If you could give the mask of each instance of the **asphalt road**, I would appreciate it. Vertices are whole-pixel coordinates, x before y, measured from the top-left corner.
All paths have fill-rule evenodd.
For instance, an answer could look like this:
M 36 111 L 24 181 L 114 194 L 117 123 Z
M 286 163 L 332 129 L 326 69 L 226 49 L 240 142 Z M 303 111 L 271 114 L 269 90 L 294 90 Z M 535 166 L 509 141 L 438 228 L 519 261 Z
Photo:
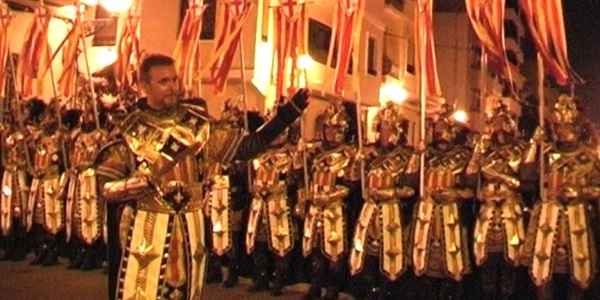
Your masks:
M 67 261 L 61 260 L 60 265 L 49 267 L 30 266 L 28 261 L 18 262 L 0 262 L 0 300 L 77 300 L 81 299 L 98 300 L 106 299 L 107 278 L 101 270 L 85 271 L 66 270 Z M 287 287 L 283 295 L 276 298 L 272 297 L 268 291 L 255 293 L 247 293 L 246 288 L 251 284 L 250 279 L 242 278 L 240 283 L 237 287 L 230 289 L 223 289 L 220 284 L 211 284 L 206 286 L 203 300 L 226 300 L 230 299 L 241 300 L 259 300 L 269 299 L 286 300 L 299 299 L 301 294 L 308 288 L 305 283 Z M 341 299 L 351 299 L 344 295 Z

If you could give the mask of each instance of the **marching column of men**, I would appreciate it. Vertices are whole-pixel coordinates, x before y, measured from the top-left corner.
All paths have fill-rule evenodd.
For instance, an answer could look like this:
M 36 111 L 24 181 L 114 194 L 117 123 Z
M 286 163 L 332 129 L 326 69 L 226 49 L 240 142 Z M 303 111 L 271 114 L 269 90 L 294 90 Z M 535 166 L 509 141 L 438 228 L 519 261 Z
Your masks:
M 113 298 L 162 297 L 189 299 L 201 297 L 207 260 L 228 258 L 224 287 L 236 286 L 245 257 L 253 263 L 251 292 L 270 289 L 273 296 L 284 294 L 296 254 L 302 255 L 306 265 L 304 280 L 310 284 L 302 299 L 338 299 L 341 292 L 348 291 L 357 299 L 516 299 L 524 288 L 532 290 L 532 299 L 585 299 L 586 292 L 597 288 L 598 199 L 600 195 L 600 164 L 596 137 L 574 97 L 560 96 L 545 128 L 538 128 L 530 140 L 520 138 L 515 116 L 500 99 L 493 106 L 484 129 L 472 145 L 467 144 L 468 129 L 451 118 L 454 109 L 446 104 L 428 120 L 429 139 L 413 148 L 407 145 L 407 122 L 398 104 L 388 103 L 379 109 L 374 121 L 375 143 L 360 148 L 351 133 L 352 115 L 341 101 L 332 101 L 318 119 L 316 141 L 297 139 L 299 111 L 289 112 L 291 106 L 303 106 L 305 91 L 278 104 L 276 111 L 290 114 L 282 124 L 275 113 L 265 116 L 265 124 L 252 136 L 244 132 L 242 109 L 228 101 L 221 120 L 210 126 L 203 102 L 183 101 L 177 111 L 154 109 L 145 98 L 127 113 L 115 114 L 111 120 L 118 130 L 109 134 L 104 121 L 99 129 L 90 108 L 79 113 L 76 126 L 69 128 L 56 101 L 43 106 L 38 99 L 13 108 L 2 128 L 2 186 L 0 198 L 0 226 L 4 248 L 2 260 L 23 261 L 30 250 L 35 253 L 32 264 L 55 265 L 64 244 L 71 248 L 69 269 L 95 270 L 108 254 Z M 170 75 L 171 60 L 157 57 L 144 84 L 150 90 L 155 76 Z M 107 202 L 118 207 L 109 219 L 117 224 L 107 224 Z M 350 200 L 359 185 L 360 205 Z M 104 247 L 108 234 L 119 245 Z M 529 200 L 521 195 L 534 191 L 539 197 Z M 204 146 L 190 151 L 187 147 L 196 143 Z M 159 146 L 171 157 L 153 151 Z M 159 134 L 164 140 L 148 142 Z M 521 282 L 529 272 L 530 284 Z M 253 139 L 268 132 L 268 138 Z M 348 281 L 362 283 L 349 287 Z

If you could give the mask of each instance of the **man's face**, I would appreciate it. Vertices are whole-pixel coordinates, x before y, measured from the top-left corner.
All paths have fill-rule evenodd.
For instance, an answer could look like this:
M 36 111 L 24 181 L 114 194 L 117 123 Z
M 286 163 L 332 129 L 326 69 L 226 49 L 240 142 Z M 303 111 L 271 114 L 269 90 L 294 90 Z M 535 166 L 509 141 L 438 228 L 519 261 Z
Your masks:
M 344 141 L 346 130 L 346 128 L 342 126 L 336 125 L 332 125 L 328 126 L 326 125 L 323 129 L 323 133 L 325 142 L 329 144 L 334 145 L 342 144 Z
M 172 108 L 177 104 L 179 88 L 177 74 L 174 66 L 155 66 L 150 69 L 149 74 L 149 80 L 146 82 L 142 81 L 142 87 L 148 99 L 148 104 L 154 108 L 160 109 L 163 108 Z
M 571 124 L 554 124 L 554 128 L 556 139 L 557 142 L 564 143 L 573 143 L 577 141 L 579 137 L 578 133 L 578 129 L 575 125 Z
M 396 145 L 398 141 L 399 137 L 398 133 L 397 132 L 397 128 L 393 127 L 393 125 L 386 122 L 385 122 L 379 125 L 378 140 L 380 146 L 387 147 L 391 144 L 392 145 Z

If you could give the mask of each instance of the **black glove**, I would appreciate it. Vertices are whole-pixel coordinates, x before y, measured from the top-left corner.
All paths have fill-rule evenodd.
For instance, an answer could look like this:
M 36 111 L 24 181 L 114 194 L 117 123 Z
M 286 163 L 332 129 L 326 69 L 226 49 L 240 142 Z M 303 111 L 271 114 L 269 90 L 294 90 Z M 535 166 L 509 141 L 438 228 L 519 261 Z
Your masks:
M 308 105 L 308 99 L 310 95 L 310 94 L 309 90 L 305 88 L 301 88 L 292 96 L 291 100 L 294 104 L 297 107 L 302 110 L 306 108 Z

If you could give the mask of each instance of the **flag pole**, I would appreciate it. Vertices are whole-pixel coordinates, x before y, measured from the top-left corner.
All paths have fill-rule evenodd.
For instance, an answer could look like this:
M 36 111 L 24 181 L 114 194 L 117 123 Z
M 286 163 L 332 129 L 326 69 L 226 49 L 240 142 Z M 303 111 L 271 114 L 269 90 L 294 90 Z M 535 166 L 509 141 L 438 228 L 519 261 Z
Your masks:
M 545 128 L 544 112 L 545 108 L 544 87 L 544 69 L 543 60 L 541 55 L 538 51 L 537 58 L 537 64 L 538 70 L 537 74 L 538 84 L 538 111 L 539 125 L 540 129 L 544 130 Z M 539 180 L 540 198 L 545 199 L 545 168 L 544 149 L 545 147 L 543 138 L 540 143 L 539 158 L 540 156 L 539 162 L 540 174 Z
M 250 134 L 249 129 L 248 113 L 247 96 L 246 77 L 245 72 L 246 68 L 245 64 L 244 45 L 244 41 L 243 30 L 240 30 L 240 36 L 238 46 L 239 53 L 241 78 L 243 107 L 244 115 L 243 120 L 244 132 L 244 136 Z M 247 164 L 247 170 L 248 186 L 252 185 L 252 164 Z
M 420 26 L 423 24 L 422 19 L 423 18 L 420 5 L 417 5 L 417 34 L 418 32 L 417 40 L 415 44 L 418 50 L 419 60 L 419 94 L 421 110 L 420 111 L 420 143 L 425 143 L 426 137 L 426 106 L 427 102 L 425 84 L 426 86 L 425 65 L 425 60 L 426 58 L 424 49 L 425 45 L 424 29 Z M 419 183 L 419 188 L 420 196 L 424 197 L 425 156 L 424 152 L 420 154 Z

